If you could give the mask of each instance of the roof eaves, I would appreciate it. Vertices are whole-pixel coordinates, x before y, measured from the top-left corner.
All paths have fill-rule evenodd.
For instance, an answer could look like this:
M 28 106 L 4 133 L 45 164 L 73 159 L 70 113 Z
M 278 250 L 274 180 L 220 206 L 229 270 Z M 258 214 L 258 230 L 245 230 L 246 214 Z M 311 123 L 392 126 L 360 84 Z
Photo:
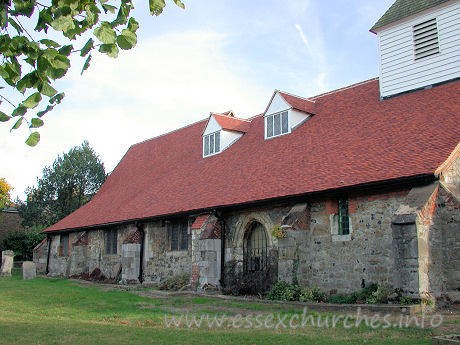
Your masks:
M 145 222 L 150 221 L 164 219 L 164 218 L 197 213 L 207 213 L 220 209 L 244 207 L 264 204 L 276 201 L 287 201 L 300 198 L 309 197 L 315 197 L 334 194 L 339 194 L 354 191 L 364 190 L 368 192 L 370 188 L 385 188 L 389 186 L 397 186 L 409 184 L 426 183 L 437 180 L 437 176 L 432 173 L 423 173 L 421 174 L 404 176 L 385 180 L 380 180 L 354 185 L 345 186 L 331 189 L 319 190 L 296 194 L 276 197 L 239 203 L 214 206 L 198 209 L 193 209 L 169 214 L 165 214 L 149 217 L 130 219 L 119 221 L 79 227 L 51 230 L 45 229 L 42 233 L 51 235 L 57 233 L 80 231 L 104 228 L 112 226 L 116 226 L 135 223 L 139 221 Z
M 400 20 L 404 19 L 411 16 L 451 0 L 396 0 L 393 4 L 385 13 L 374 25 L 369 31 L 375 34 L 377 33 L 376 30 Z

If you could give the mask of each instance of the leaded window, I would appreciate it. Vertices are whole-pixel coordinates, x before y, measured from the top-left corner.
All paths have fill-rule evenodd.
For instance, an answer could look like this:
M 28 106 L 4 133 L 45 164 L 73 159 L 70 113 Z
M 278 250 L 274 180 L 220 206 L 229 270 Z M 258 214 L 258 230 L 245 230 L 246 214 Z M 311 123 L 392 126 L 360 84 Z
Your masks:
M 171 251 L 183 251 L 188 250 L 188 241 L 189 243 L 188 234 L 188 222 L 184 220 L 176 220 L 167 222 L 167 229 L 169 240 L 169 246 Z
M 220 152 L 220 131 L 217 131 L 217 132 L 207 135 L 203 137 L 203 156 L 205 157 L 211 155 L 216 154 Z
M 106 254 L 117 254 L 117 230 L 107 230 L 106 233 Z
M 349 220 L 348 203 L 348 199 L 339 199 L 338 202 L 338 231 L 339 235 L 347 235 L 350 233 L 349 230 Z

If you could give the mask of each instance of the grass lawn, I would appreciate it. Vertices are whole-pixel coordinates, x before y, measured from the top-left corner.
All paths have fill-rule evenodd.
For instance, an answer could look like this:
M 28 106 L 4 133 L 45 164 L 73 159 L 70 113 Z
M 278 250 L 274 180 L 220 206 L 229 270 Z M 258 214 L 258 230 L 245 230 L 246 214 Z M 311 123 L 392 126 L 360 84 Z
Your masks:
M 262 304 L 236 302 L 209 297 L 181 297 L 159 298 L 144 297 L 131 292 L 114 289 L 105 289 L 101 286 L 57 279 L 39 278 L 23 282 L 20 270 L 14 270 L 12 278 L 0 277 L 0 344 L 418 344 L 429 344 L 433 335 L 440 333 L 435 330 L 411 327 L 403 328 L 373 329 L 362 324 L 357 328 L 346 329 L 339 323 L 336 328 L 316 327 L 308 326 L 296 329 L 284 328 L 280 329 L 244 328 L 245 322 L 241 328 L 230 327 L 236 314 L 244 315 L 262 313 L 264 317 L 273 312 L 277 323 L 276 314 L 287 315 L 287 326 L 293 313 L 302 314 L 302 310 L 290 306 L 276 307 Z M 179 317 L 181 313 L 221 315 L 226 314 L 230 320 L 221 328 L 196 327 L 188 328 L 183 322 L 181 327 L 166 327 L 164 315 Z M 308 313 L 316 318 L 328 316 L 332 318 L 332 314 Z M 248 319 L 255 324 L 255 316 Z M 452 321 L 458 325 L 458 319 Z

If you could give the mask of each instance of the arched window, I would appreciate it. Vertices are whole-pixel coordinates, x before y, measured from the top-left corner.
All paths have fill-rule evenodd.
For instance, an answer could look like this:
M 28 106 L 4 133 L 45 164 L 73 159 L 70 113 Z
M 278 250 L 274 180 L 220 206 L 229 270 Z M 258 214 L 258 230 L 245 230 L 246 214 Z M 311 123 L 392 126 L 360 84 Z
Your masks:
M 243 244 L 244 264 L 244 271 L 249 272 L 263 271 L 267 269 L 268 263 L 268 244 L 267 235 L 265 229 L 262 224 L 256 222 L 252 222 L 248 227 L 246 231 L 244 240 Z

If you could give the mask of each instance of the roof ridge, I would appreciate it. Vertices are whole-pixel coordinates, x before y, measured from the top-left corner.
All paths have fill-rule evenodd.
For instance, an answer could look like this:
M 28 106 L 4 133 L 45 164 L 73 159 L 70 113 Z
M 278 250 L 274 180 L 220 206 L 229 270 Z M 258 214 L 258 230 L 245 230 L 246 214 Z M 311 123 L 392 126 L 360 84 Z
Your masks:
M 275 91 L 277 91 L 279 93 L 294 97 L 302 99 L 307 101 L 314 102 L 316 102 L 312 100 L 312 99 L 296 95 L 286 92 L 285 92 L 281 90 L 275 89 Z
M 251 120 L 237 117 L 233 116 L 223 115 L 225 114 L 212 113 L 212 115 L 216 115 L 223 116 L 233 119 L 240 120 L 244 121 L 251 122 Z
M 310 99 L 314 99 L 325 96 L 331 94 L 335 93 L 349 89 L 360 86 L 365 84 L 379 79 L 379 77 L 375 77 L 364 81 L 353 84 L 334 90 L 330 91 L 321 94 L 315 95 L 317 96 L 310 97 Z

